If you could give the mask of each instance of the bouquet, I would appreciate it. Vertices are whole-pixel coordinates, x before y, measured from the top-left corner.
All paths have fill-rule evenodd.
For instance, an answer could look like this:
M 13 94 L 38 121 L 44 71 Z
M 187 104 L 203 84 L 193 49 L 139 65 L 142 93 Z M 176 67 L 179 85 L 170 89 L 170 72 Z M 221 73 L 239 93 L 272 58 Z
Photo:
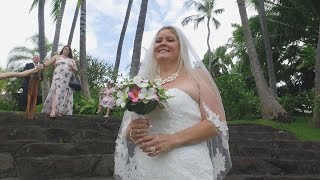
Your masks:
M 144 115 L 149 113 L 154 110 L 157 106 L 161 108 L 165 107 L 166 100 L 171 98 L 165 94 L 166 90 L 158 84 L 154 82 L 147 79 L 144 79 L 138 76 L 137 76 L 132 79 L 126 79 L 121 82 L 117 90 L 113 94 L 116 101 L 116 106 L 127 109 L 127 110 L 132 111 L 140 115 Z

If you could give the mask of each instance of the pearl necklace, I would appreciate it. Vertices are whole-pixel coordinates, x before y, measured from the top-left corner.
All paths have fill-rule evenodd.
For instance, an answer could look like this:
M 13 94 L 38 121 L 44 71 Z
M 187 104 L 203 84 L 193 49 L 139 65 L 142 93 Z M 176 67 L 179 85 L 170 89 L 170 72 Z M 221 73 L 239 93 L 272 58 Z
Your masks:
M 172 82 L 173 81 L 179 76 L 178 72 L 175 73 L 166 78 L 162 80 L 162 78 L 158 75 L 154 80 L 156 83 L 157 84 L 161 86 L 166 83 Z

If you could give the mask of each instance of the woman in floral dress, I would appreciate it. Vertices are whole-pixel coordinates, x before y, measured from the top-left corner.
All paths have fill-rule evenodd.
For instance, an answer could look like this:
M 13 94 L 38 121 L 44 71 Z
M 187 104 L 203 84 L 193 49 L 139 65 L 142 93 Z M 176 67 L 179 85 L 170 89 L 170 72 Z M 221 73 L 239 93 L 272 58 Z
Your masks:
M 75 61 L 74 62 L 71 48 L 68 45 L 63 47 L 63 48 L 59 54 L 52 57 L 51 59 L 44 63 L 44 67 L 54 64 L 55 66 L 51 85 L 50 90 L 46 99 L 43 106 L 42 112 L 48 114 L 51 118 L 55 118 L 57 116 L 68 115 L 72 115 L 73 111 L 73 90 L 69 87 L 69 83 L 71 76 L 74 72 L 78 70 Z

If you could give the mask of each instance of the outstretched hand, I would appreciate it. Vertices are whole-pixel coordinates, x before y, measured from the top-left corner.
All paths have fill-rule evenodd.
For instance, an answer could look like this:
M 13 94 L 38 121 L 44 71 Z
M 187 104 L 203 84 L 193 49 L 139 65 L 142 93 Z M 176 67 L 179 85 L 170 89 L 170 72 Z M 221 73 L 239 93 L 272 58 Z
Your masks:
M 43 71 L 45 68 L 46 67 L 42 64 L 41 64 L 37 66 L 36 67 L 37 71 Z

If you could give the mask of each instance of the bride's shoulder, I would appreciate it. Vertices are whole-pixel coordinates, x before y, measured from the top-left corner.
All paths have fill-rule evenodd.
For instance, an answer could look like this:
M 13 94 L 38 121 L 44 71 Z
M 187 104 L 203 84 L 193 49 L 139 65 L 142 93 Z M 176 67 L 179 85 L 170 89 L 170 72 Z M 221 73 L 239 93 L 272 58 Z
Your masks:
M 213 79 L 207 70 L 201 69 L 194 69 L 190 71 L 190 76 L 192 76 L 195 80 L 200 81 L 202 81 L 211 82 Z
M 207 71 L 203 69 L 193 69 L 189 71 L 191 75 L 202 76 L 207 76 L 209 74 L 208 71 Z

